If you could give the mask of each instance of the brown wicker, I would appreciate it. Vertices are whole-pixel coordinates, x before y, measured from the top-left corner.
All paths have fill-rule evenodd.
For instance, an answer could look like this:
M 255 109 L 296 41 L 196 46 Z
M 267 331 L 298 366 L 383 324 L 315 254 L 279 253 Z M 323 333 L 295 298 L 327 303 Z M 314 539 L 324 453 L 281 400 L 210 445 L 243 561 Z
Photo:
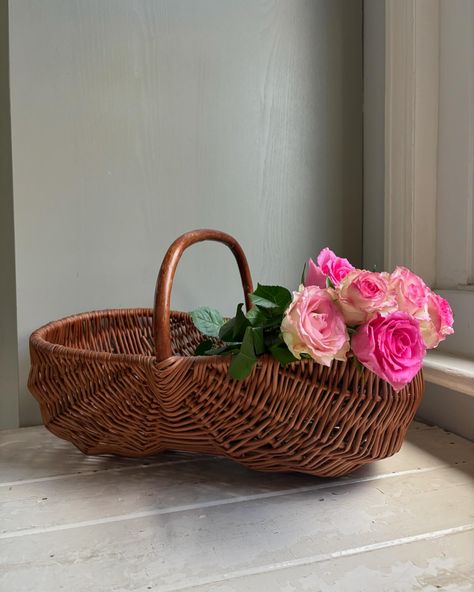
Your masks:
M 188 313 L 170 312 L 170 292 L 177 264 L 185 248 L 199 241 L 208 240 L 223 242 L 233 251 L 239 265 L 245 296 L 253 289 L 246 257 L 235 239 L 218 231 L 198 230 L 184 235 L 175 241 L 165 256 L 157 282 L 154 315 L 152 309 L 123 309 L 84 313 L 50 323 L 33 333 L 30 340 L 31 364 L 29 388 L 39 402 L 45 426 L 54 434 L 71 442 L 86 454 L 110 453 L 135 457 L 151 455 L 167 449 L 225 455 L 251 468 L 266 471 L 297 471 L 322 476 L 343 475 L 366 463 L 389 456 L 398 451 L 423 395 L 423 379 L 421 371 L 409 385 L 397 393 L 385 382 L 367 370 L 359 371 L 353 361 L 333 363 L 329 368 L 307 360 L 283 368 L 269 356 L 262 356 L 249 378 L 239 383 L 228 376 L 229 359 L 225 357 L 195 357 L 193 353 L 202 336 L 194 327 Z

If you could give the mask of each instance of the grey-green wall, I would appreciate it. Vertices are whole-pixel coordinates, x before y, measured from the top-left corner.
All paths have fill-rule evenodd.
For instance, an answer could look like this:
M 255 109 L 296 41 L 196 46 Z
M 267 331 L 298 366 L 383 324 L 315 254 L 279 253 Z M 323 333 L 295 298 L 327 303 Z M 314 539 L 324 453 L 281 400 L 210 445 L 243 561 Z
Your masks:
M 25 388 L 28 369 L 28 335 L 38 325 L 65 315 L 95 308 L 151 305 L 156 274 L 165 249 L 177 235 L 190 228 L 205 226 L 220 228 L 236 235 L 246 249 L 255 278 L 297 286 L 304 260 L 326 244 L 360 265 L 362 250 L 362 2 L 351 0 L 290 1 L 222 0 L 16 0 L 10 3 L 10 46 L 17 293 L 20 379 L 20 423 L 26 426 L 40 421 L 36 404 Z M 207 302 L 229 313 L 240 296 L 236 270 L 229 254 L 215 245 L 197 247 L 184 257 L 173 294 L 175 307 L 186 310 Z
M 15 256 L 13 210 L 13 194 L 11 148 L 10 108 L 9 85 L 9 63 L 8 0 L 0 0 L 0 275 L 0 419 L 0 429 L 18 425 L 19 420 L 18 397 L 18 363 L 15 286 Z
M 363 211 L 363 264 L 366 269 L 376 269 L 380 271 L 384 269 L 384 211 L 385 181 L 385 26 L 385 2 L 381 0 L 364 0 L 364 118 L 363 129 L 364 143 L 363 166 L 364 170 Z

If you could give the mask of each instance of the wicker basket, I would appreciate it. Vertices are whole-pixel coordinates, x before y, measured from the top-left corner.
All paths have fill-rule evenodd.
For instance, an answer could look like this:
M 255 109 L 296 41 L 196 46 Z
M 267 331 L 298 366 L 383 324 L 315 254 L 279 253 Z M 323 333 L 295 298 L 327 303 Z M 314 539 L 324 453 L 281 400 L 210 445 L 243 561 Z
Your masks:
M 39 402 L 45 426 L 54 434 L 71 442 L 86 454 L 110 453 L 134 457 L 151 455 L 167 449 L 225 455 L 251 468 L 266 471 L 296 471 L 322 476 L 343 475 L 371 461 L 389 456 L 398 451 L 423 395 L 423 378 L 421 372 L 398 394 L 385 382 L 367 370 L 358 371 L 353 362 L 335 362 L 328 368 L 307 360 L 283 368 L 269 356 L 262 356 L 249 378 L 239 383 L 228 376 L 229 359 L 225 357 L 197 357 L 192 354 L 203 336 L 195 329 L 188 313 L 170 312 L 171 286 L 179 259 L 189 245 L 206 240 L 222 242 L 232 250 L 238 262 L 247 304 L 252 285 L 248 265 L 241 247 L 231 236 L 211 229 L 189 232 L 176 240 L 166 254 L 157 281 L 154 309 L 123 309 L 84 313 L 50 323 L 33 333 L 30 339 L 31 365 L 29 388 Z

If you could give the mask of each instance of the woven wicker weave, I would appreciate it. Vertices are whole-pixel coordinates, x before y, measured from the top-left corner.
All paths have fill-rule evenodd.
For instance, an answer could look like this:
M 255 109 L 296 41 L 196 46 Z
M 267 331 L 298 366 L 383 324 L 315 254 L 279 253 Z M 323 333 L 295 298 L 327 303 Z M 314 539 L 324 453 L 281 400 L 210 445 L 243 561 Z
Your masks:
M 124 309 L 85 313 L 50 323 L 33 333 L 30 340 L 31 364 L 29 388 L 39 402 L 45 426 L 56 435 L 70 441 L 86 454 L 110 453 L 127 456 L 147 456 L 169 449 L 225 455 L 251 468 L 266 471 L 297 471 L 322 476 L 333 476 L 345 474 L 368 462 L 389 456 L 398 451 L 423 394 L 423 378 L 420 372 L 409 385 L 397 393 L 385 382 L 367 370 L 358 371 L 353 361 L 333 363 L 329 369 L 309 360 L 282 368 L 272 357 L 262 356 L 248 379 L 238 382 L 228 376 L 229 359 L 222 357 L 197 357 L 192 355 L 202 336 L 194 327 L 188 314 L 169 311 L 171 286 L 178 261 L 187 246 L 203 240 L 216 240 L 230 246 L 238 262 L 245 294 L 252 291 L 250 275 L 244 253 L 234 238 L 216 231 L 202 230 L 185 234 L 173 243 L 164 259 L 157 282 L 154 315 L 152 309 Z

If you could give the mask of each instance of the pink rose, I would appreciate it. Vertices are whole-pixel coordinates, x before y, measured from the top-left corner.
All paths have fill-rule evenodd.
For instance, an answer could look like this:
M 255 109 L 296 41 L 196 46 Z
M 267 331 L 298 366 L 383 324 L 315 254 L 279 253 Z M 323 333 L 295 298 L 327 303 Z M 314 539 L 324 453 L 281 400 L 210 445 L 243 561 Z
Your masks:
M 385 317 L 378 315 L 359 328 L 353 336 L 351 345 L 354 353 L 362 364 L 381 378 L 391 384 L 393 388 L 397 391 L 411 381 L 421 368 L 426 349 L 420 331 L 419 322 L 406 312 L 395 312 Z
M 326 277 L 328 277 L 335 287 L 337 286 L 348 273 L 354 268 L 347 259 L 336 256 L 329 248 L 324 248 L 317 257 L 317 265 L 311 258 L 308 262 L 308 269 L 305 282 L 306 286 L 316 285 L 322 288 L 326 288 Z
M 307 271 L 305 281 L 305 286 L 317 286 L 321 288 L 326 288 L 326 277 L 320 268 L 316 264 L 312 259 L 309 259 L 307 266 Z
M 436 294 L 430 290 L 428 294 L 428 300 L 427 309 L 430 320 L 421 320 L 420 325 L 421 331 L 426 347 L 430 349 L 437 347 L 439 343 L 445 339 L 447 335 L 452 334 L 454 331 L 452 327 L 453 323 L 453 315 L 452 310 L 447 300 Z
M 308 286 L 293 294 L 293 300 L 284 316 L 281 327 L 283 338 L 289 349 L 296 358 L 301 359 L 301 354 L 306 354 L 321 364 L 329 367 L 333 359 L 345 360 L 349 347 L 349 337 L 343 316 L 327 290 L 314 286 Z
M 342 311 L 347 324 L 352 325 L 362 324 L 378 313 L 385 315 L 397 309 L 395 297 L 390 293 L 389 289 L 388 274 L 355 269 L 354 268 L 342 281 L 336 289 L 336 293 L 339 305 Z
M 348 273 L 354 269 L 354 267 L 347 259 L 336 256 L 329 248 L 324 248 L 317 257 L 317 262 L 323 274 L 327 276 L 336 287 L 346 276 Z
M 429 320 L 428 309 L 427 311 L 429 289 L 421 278 L 411 271 L 404 267 L 396 267 L 390 277 L 390 289 L 397 301 L 399 310 L 409 313 L 419 319 Z

